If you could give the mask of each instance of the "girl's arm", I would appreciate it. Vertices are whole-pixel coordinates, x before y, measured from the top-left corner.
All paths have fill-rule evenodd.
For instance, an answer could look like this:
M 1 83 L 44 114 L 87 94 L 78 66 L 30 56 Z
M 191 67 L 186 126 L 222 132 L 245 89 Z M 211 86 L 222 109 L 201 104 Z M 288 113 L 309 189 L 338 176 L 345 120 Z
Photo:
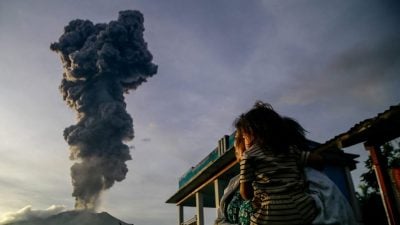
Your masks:
M 244 152 L 240 158 L 240 194 L 244 200 L 249 200 L 253 198 L 253 191 L 252 183 L 255 179 L 254 174 L 254 169 L 251 164 L 250 161 L 247 156 L 246 152 Z
M 295 153 L 298 154 L 299 160 L 299 164 L 301 167 L 308 166 L 315 168 L 313 169 L 322 170 L 324 167 L 324 161 L 320 154 L 316 152 L 312 152 L 303 150 L 295 149 Z
M 252 168 L 248 165 L 247 158 L 247 156 L 243 157 L 244 152 L 246 151 L 245 148 L 245 143 L 242 135 L 238 135 L 238 133 L 236 133 L 234 146 L 235 148 L 235 153 L 236 159 L 240 164 L 240 183 L 239 187 L 240 193 L 243 199 L 248 200 L 253 198 L 253 191 L 251 177 L 249 180 L 249 171 L 252 171 Z

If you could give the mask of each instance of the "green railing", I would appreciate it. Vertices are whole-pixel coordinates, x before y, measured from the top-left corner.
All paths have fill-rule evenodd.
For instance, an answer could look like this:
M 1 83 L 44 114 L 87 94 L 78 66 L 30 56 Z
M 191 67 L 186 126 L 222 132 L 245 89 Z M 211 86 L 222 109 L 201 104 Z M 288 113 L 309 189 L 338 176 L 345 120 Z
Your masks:
M 207 166 L 213 163 L 219 157 L 217 149 L 214 149 L 210 154 L 206 156 L 203 160 L 194 167 L 193 167 L 187 172 L 179 179 L 179 188 L 186 184 L 189 181 L 199 172 Z
M 218 152 L 218 148 L 216 148 L 200 162 L 194 167 L 193 167 L 183 175 L 181 177 L 179 180 L 179 189 L 187 183 L 201 171 L 209 165 L 216 161 L 220 156 Z M 227 148 L 225 149 L 229 149 L 233 147 L 234 143 L 235 132 L 228 137 L 227 144 Z

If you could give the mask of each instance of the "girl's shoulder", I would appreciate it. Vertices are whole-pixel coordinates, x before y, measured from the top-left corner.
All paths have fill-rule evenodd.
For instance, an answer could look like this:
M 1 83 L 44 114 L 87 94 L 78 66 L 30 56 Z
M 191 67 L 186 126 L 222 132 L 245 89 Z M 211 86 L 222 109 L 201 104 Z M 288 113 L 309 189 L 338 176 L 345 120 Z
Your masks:
M 247 151 L 244 152 L 246 153 L 250 156 L 262 155 L 269 152 L 269 149 L 268 149 L 264 147 L 262 147 L 256 144 L 252 145 Z
M 270 147 L 261 147 L 257 145 L 254 145 L 245 152 L 247 159 L 253 158 L 254 159 L 263 159 L 263 160 L 267 159 L 271 160 L 278 156 L 276 154 Z

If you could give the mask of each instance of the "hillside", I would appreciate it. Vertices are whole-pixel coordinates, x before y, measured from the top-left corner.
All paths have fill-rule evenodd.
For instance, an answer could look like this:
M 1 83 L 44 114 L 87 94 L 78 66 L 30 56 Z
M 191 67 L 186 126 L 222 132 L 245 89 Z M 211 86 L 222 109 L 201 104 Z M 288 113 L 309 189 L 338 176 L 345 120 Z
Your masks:
M 39 218 L 26 221 L 22 221 L 11 223 L 5 225 L 121 225 L 131 225 L 116 218 L 105 212 L 97 213 L 90 212 L 86 211 L 69 211 L 54 215 L 44 219 Z

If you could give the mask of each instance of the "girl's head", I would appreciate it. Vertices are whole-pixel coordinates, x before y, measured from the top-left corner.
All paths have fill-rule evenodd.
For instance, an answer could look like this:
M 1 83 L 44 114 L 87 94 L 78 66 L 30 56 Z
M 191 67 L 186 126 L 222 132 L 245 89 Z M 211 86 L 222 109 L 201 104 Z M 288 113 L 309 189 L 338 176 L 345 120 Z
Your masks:
M 237 135 L 242 135 L 243 138 L 247 138 L 250 145 L 255 144 L 264 147 L 269 146 L 272 150 L 285 151 L 292 145 L 296 145 L 300 148 L 304 148 L 306 140 L 304 134 L 305 130 L 294 120 L 290 118 L 281 116 L 276 112 L 273 109 L 271 105 L 257 100 L 252 109 L 241 115 L 235 120 L 234 125 L 237 131 Z

